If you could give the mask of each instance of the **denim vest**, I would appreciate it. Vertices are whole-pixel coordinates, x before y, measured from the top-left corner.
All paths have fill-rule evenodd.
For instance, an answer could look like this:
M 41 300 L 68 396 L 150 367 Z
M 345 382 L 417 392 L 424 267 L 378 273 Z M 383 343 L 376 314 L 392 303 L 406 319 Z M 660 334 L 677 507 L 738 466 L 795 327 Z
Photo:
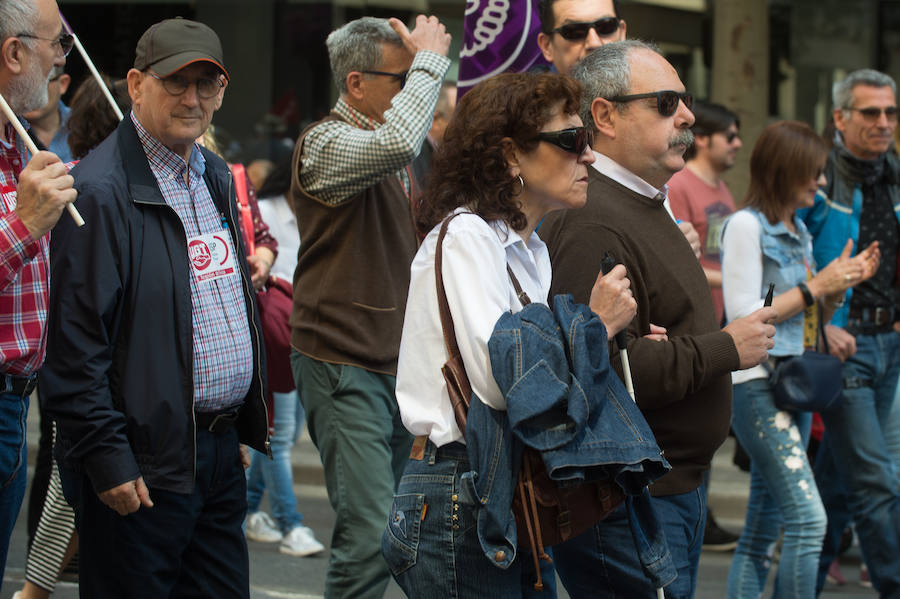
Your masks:
M 797 215 L 792 216 L 797 233 L 792 233 L 781 220 L 772 225 L 762 212 L 747 208 L 747 210 L 756 216 L 760 224 L 760 242 L 763 266 L 763 274 L 759 297 L 764 297 L 768 290 L 769 283 L 775 283 L 775 295 L 785 293 L 807 279 L 807 267 L 815 273 L 812 249 L 812 239 L 804 223 Z M 770 355 L 779 357 L 801 355 L 804 349 L 804 310 L 792 317 L 776 325 L 774 347 L 769 351 Z
M 659 450 L 648 424 L 609 365 L 605 325 L 586 306 L 575 304 L 570 295 L 555 297 L 553 312 L 546 305 L 532 303 L 516 314 L 506 313 L 500 317 L 488 344 L 494 377 L 507 402 L 507 411 L 498 413 L 474 398 L 468 414 L 466 440 L 473 472 L 463 476 L 463 483 L 482 506 L 478 521 L 478 535 L 484 552 L 493 562 L 499 549 L 505 550 L 510 564 L 516 548 L 516 528 L 510 507 L 523 443 L 541 451 L 549 475 L 561 485 L 574 485 L 585 481 L 614 480 L 629 497 L 627 505 L 642 562 L 660 586 L 674 578 L 674 570 L 662 530 L 655 518 L 646 486 L 671 469 Z

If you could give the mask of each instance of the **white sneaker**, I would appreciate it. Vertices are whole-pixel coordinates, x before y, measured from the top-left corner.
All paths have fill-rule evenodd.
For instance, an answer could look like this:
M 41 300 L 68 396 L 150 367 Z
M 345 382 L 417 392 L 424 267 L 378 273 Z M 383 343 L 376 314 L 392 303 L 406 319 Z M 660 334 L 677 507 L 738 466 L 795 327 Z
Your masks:
M 321 543 L 316 540 L 311 529 L 305 526 L 297 526 L 292 529 L 282 540 L 279 551 L 284 554 L 301 557 L 316 554 L 322 552 L 325 548 Z
M 246 535 L 248 539 L 259 542 L 266 542 L 268 543 L 281 541 L 283 537 L 282 533 L 279 531 L 271 517 L 266 512 L 254 512 L 248 515 L 246 522 Z

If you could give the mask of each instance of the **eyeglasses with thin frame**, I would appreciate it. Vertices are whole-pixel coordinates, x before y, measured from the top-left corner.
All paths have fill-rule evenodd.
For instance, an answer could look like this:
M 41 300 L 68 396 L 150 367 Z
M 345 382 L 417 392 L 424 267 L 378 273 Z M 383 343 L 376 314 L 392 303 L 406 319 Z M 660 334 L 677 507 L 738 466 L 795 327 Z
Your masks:
M 590 30 L 594 29 L 599 37 L 608 37 L 614 34 L 620 28 L 620 19 L 616 17 L 605 17 L 592 22 L 581 22 L 569 23 L 553 29 L 551 33 L 559 33 L 565 40 L 573 41 L 584 40 L 588 35 Z
M 886 118 L 890 122 L 896 122 L 898 119 L 898 109 L 896 105 L 883 108 L 875 107 L 855 108 L 851 107 L 848 110 L 859 112 L 866 121 L 870 122 L 874 122 L 878 120 L 883 112 Z
M 637 94 L 625 95 L 608 98 L 609 101 L 622 103 L 642 99 L 656 98 L 657 109 L 660 115 L 666 117 L 670 117 L 676 112 L 679 100 L 684 103 L 686 108 L 691 109 L 693 102 L 693 98 L 691 94 L 687 92 L 678 92 L 670 90 L 659 91 Z
M 540 132 L 534 139 L 550 143 L 566 151 L 580 156 L 588 146 L 592 145 L 593 139 L 593 132 L 588 128 L 581 126 L 550 132 Z
M 192 81 L 178 74 L 174 74 L 164 78 L 159 76 L 151 71 L 146 71 L 150 76 L 162 83 L 163 87 L 167 93 L 173 96 L 179 96 L 185 93 L 191 84 L 195 84 L 198 96 L 203 99 L 210 99 L 216 96 L 225 85 L 221 76 L 216 78 L 202 77 Z
M 68 56 L 74 46 L 74 35 L 64 32 L 57 38 L 47 38 L 27 33 L 18 33 L 15 37 L 41 40 L 51 42 L 51 46 L 57 46 L 64 56 Z
M 388 76 L 399 80 L 400 86 L 402 89 L 405 85 L 408 74 L 408 71 L 405 71 L 398 73 L 389 72 L 373 70 L 363 70 L 362 73 L 373 75 Z

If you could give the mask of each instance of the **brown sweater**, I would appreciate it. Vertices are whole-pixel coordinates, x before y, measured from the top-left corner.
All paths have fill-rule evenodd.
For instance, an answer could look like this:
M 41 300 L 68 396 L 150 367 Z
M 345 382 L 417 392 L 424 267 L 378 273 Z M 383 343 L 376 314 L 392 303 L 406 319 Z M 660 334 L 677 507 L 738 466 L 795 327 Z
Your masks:
M 637 315 L 627 329 L 628 349 L 637 402 L 673 469 L 650 488 L 653 496 L 686 493 L 698 487 L 716 449 L 723 443 L 729 428 L 731 408 L 731 371 L 739 367 L 739 357 L 731 337 L 718 328 L 706 278 L 686 239 L 660 201 L 641 196 L 589 167 L 588 199 L 585 208 L 548 214 L 538 232 L 548 246 L 554 275 L 550 294 L 572 293 L 578 302 L 587 303 L 605 251 L 609 251 L 617 261 L 625 265 L 637 303 Z M 666 327 L 669 339 L 666 343 L 643 339 L 651 323 Z M 621 362 L 611 343 L 612 362 L 621 376 Z
M 321 361 L 357 366 L 371 371 L 395 375 L 412 259 L 416 253 L 418 242 L 412 220 L 410 202 L 397 176 L 391 175 L 336 206 L 331 206 L 308 194 L 302 189 L 299 179 L 299 159 L 304 135 L 319 123 L 315 123 L 307 129 L 298 141 L 293 158 L 295 165 L 291 193 L 301 240 L 294 280 L 293 308 L 290 319 L 292 330 L 291 344 L 299 352 Z

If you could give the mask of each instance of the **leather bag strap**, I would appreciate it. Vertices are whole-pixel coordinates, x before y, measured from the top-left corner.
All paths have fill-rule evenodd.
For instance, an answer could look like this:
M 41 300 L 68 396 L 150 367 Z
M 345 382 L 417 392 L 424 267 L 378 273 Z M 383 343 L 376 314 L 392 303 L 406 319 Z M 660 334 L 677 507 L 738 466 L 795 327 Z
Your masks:
M 445 346 L 448 354 L 448 358 L 452 358 L 460 354 L 456 338 L 455 329 L 446 294 L 442 274 L 442 244 L 448 228 L 449 222 L 460 213 L 449 216 L 443 222 L 438 236 L 435 254 L 435 274 L 438 304 Z

